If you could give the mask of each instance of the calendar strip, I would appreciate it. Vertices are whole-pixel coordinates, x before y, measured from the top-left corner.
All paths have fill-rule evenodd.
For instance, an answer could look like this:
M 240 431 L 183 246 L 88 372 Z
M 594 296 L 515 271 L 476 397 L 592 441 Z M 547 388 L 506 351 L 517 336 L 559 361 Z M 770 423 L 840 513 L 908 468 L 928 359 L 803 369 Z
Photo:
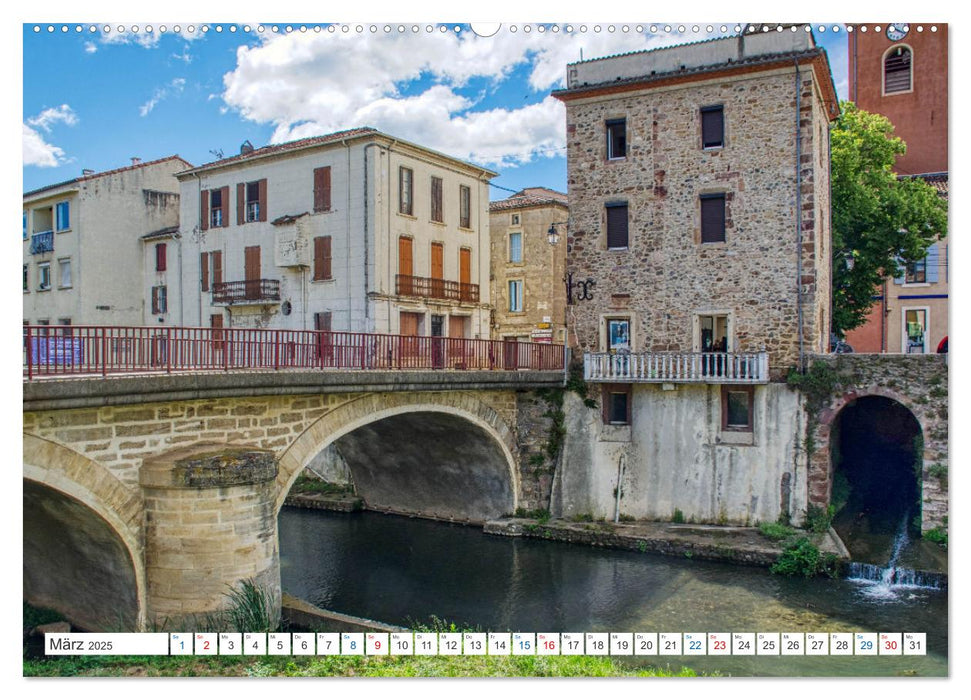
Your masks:
M 45 654 L 50 655 L 173 655 L 199 656 L 212 655 L 235 656 L 384 656 L 427 655 L 510 656 L 539 655 L 634 656 L 759 656 L 775 657 L 816 655 L 839 656 L 881 656 L 926 655 L 926 633 L 813 633 L 771 632 L 749 633 L 710 632 L 610 633 L 599 632 L 555 633 L 491 632 L 487 633 L 358 632 L 350 633 L 60 633 L 45 635 Z

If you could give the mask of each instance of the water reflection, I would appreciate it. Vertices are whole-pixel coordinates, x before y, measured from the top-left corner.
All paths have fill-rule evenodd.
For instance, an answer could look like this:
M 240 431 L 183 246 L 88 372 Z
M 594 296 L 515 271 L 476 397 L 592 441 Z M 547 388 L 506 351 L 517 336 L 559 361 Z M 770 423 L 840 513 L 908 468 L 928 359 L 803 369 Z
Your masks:
M 923 589 L 893 600 L 874 601 L 861 594 L 861 587 L 848 581 L 785 579 L 759 569 L 539 541 L 489 536 L 474 528 L 370 513 L 346 515 L 284 508 L 279 517 L 283 589 L 324 608 L 401 625 L 428 621 L 432 615 L 466 626 L 496 631 L 815 632 L 927 632 L 928 657 L 709 657 L 659 658 L 659 662 L 734 675 L 947 675 L 947 594 Z

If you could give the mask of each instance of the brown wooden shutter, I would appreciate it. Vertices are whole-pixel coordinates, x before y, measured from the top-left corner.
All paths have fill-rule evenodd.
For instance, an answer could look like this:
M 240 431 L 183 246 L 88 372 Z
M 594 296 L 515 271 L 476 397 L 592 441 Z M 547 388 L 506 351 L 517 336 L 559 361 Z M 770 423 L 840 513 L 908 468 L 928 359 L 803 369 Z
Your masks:
M 223 282 L 222 251 L 214 251 L 211 253 L 213 262 L 213 284 L 219 284 Z
M 265 178 L 258 181 L 259 199 L 259 221 L 264 222 L 267 220 L 267 181 Z
M 471 191 L 469 187 L 462 185 L 460 187 L 460 227 L 465 228 L 471 228 Z
M 314 280 L 328 280 L 332 278 L 331 236 L 325 236 L 314 238 Z
M 237 225 L 243 225 L 246 221 L 245 215 L 246 193 L 246 183 L 238 183 L 237 186 L 236 210 L 237 216 Z
M 164 243 L 159 243 L 155 245 L 156 259 L 156 271 L 162 272 L 167 270 L 167 245 Z
M 399 237 L 399 263 L 398 268 L 399 274 L 409 276 L 413 275 L 413 266 L 412 239 L 405 237 Z
M 210 217 L 209 206 L 210 201 L 209 190 L 201 190 L 201 229 L 206 231 L 209 227 L 209 221 Z
M 702 126 L 702 142 L 703 148 L 708 148 L 722 146 L 724 141 L 724 122 L 723 107 L 716 107 L 704 108 L 701 110 Z
M 261 277 L 261 253 L 260 246 L 246 246 L 244 252 L 244 262 L 245 278 L 247 281 L 254 280 L 259 280 Z
M 229 193 L 230 189 L 228 185 L 221 188 L 221 200 L 222 222 L 222 227 L 229 227 Z
M 442 243 L 431 243 L 431 279 L 444 279 L 443 260 L 444 262 L 444 248 Z
M 431 220 L 437 222 L 443 222 L 443 213 L 442 209 L 443 197 L 443 182 L 441 178 L 435 177 L 431 177 Z
M 626 204 L 608 205 L 606 208 L 607 230 L 607 248 L 625 248 L 629 246 L 628 227 L 628 205 Z
M 701 243 L 720 242 L 725 242 L 725 194 L 701 195 Z
M 152 313 L 155 314 L 159 313 L 159 287 L 152 287 L 152 302 Z
M 462 248 L 460 251 L 460 283 L 466 285 L 471 283 L 471 250 L 467 248 Z
M 331 207 L 331 168 L 329 166 L 314 169 L 314 211 L 317 212 L 329 211 Z
M 314 315 L 315 330 L 330 332 L 331 330 L 332 316 L 332 312 L 328 311 L 323 312 L 316 312 Z
M 206 292 L 210 291 L 210 270 L 209 253 L 203 252 L 201 255 L 200 263 L 201 271 L 201 284 L 202 288 L 201 291 Z
M 418 336 L 420 314 L 409 312 L 400 312 L 399 334 L 405 336 Z

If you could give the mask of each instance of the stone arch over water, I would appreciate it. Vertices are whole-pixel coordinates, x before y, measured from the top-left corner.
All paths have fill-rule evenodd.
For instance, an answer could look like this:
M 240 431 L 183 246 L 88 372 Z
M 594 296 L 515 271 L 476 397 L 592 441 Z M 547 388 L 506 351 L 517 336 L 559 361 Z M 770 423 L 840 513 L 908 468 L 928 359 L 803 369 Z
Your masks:
M 30 435 L 23 435 L 23 582 L 25 599 L 33 605 L 56 609 L 78 626 L 91 631 L 134 631 L 144 629 L 146 604 L 145 574 L 143 561 L 142 506 L 140 498 L 101 465 L 61 445 Z
M 282 455 L 279 463 L 277 513 L 295 479 L 316 455 L 332 444 L 337 444 L 351 472 L 358 492 L 370 506 L 400 512 L 461 520 L 482 521 L 515 511 L 519 501 L 520 486 L 516 458 L 518 451 L 514 433 L 494 409 L 468 393 L 397 393 L 369 394 L 335 408 L 312 424 Z

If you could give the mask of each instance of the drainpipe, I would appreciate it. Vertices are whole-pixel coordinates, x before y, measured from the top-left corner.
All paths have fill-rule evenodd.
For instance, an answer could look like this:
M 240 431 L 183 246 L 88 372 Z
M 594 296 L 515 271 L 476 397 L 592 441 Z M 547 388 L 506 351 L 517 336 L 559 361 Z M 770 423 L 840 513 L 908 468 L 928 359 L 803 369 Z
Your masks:
M 347 322 L 347 330 L 352 330 L 351 324 L 351 320 L 353 312 L 353 304 L 351 290 L 350 254 L 351 238 L 350 233 L 351 229 L 350 204 L 351 174 L 351 161 L 350 146 L 345 138 L 341 141 L 345 148 L 346 156 L 346 173 L 347 180 L 346 188 L 345 221 L 346 241 L 347 251 L 345 257 L 345 277 L 347 288 L 348 311 Z
M 364 295 L 363 299 L 364 309 L 364 323 L 363 332 L 368 332 L 369 304 L 368 294 L 369 278 L 368 267 L 369 259 L 368 238 L 369 216 L 368 179 L 368 150 L 376 144 L 369 143 L 364 146 L 363 153 L 363 163 L 364 169 L 363 178 L 364 220 L 363 224 L 364 254 Z
M 622 481 L 625 469 L 626 458 L 626 454 L 621 454 L 618 460 L 618 473 L 616 490 L 615 509 L 614 522 L 619 524 L 621 494 L 622 488 Z
M 794 59 L 796 98 L 795 123 L 796 153 L 796 215 L 797 267 L 797 311 L 799 362 L 800 371 L 805 371 L 803 315 L 803 306 L 801 286 L 802 268 L 802 241 L 801 186 L 801 133 L 800 124 L 801 102 L 801 77 L 798 64 L 798 59 Z
M 202 308 L 203 306 L 202 293 L 201 290 L 198 299 L 198 323 L 201 328 L 203 325 L 203 317 Z M 197 206 L 201 201 L 201 179 L 198 172 L 193 174 L 197 182 L 197 191 L 196 200 Z M 200 207 L 200 212 L 198 224 L 201 229 L 201 217 L 202 215 Z M 214 281 L 210 280 L 210 285 L 212 285 Z

